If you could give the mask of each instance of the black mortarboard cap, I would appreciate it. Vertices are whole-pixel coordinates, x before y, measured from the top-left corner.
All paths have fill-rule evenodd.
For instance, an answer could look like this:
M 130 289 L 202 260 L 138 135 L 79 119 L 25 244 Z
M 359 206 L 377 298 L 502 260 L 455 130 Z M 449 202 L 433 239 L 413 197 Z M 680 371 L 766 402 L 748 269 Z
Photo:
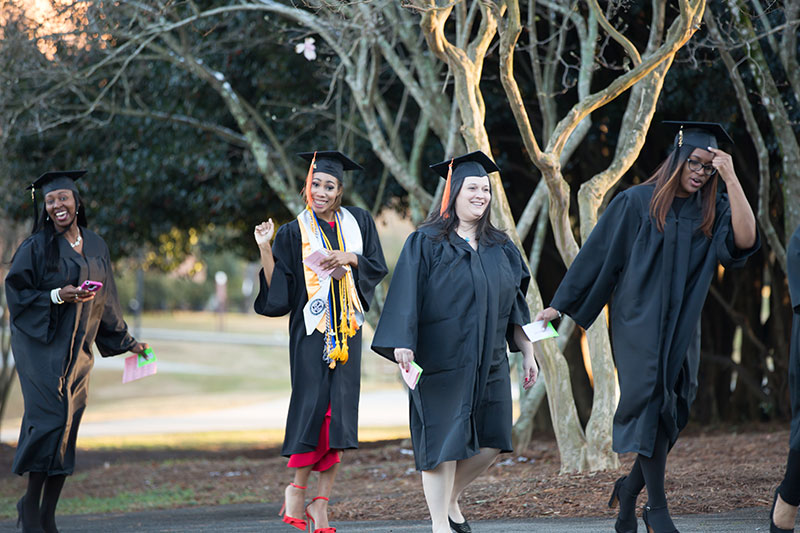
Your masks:
M 473 176 L 480 177 L 487 176 L 491 172 L 499 172 L 499 169 L 493 161 L 487 155 L 480 151 L 476 151 L 429 166 L 436 172 L 446 180 L 441 202 L 440 211 L 440 215 L 446 219 L 448 216 L 447 211 L 450 205 L 451 195 L 451 191 L 455 190 L 459 190 L 461 182 L 467 177 Z
M 341 181 L 344 171 L 357 170 L 362 170 L 363 168 L 339 151 L 319 151 L 315 152 L 305 152 L 296 154 L 310 163 L 316 154 L 316 158 L 314 162 L 314 172 L 323 172 L 332 175 Z
M 86 174 L 87 170 L 75 170 L 71 171 L 49 171 L 43 174 L 27 187 L 30 189 L 41 190 L 43 194 L 47 194 L 53 190 L 66 189 L 78 192 L 76 187 L 74 181 Z
M 452 177 L 453 180 L 460 180 L 469 176 L 487 176 L 492 172 L 499 172 L 499 169 L 492 159 L 481 151 L 476 151 L 452 159 L 453 166 Z M 451 160 L 447 160 L 429 166 L 433 170 L 443 178 L 447 178 L 448 170 Z
M 662 123 L 674 130 L 678 130 L 674 139 L 673 146 L 678 148 L 684 145 L 691 146 L 697 148 L 706 149 L 707 147 L 718 148 L 720 142 L 734 144 L 733 141 L 726 131 L 719 123 L 687 121 L 662 121 Z

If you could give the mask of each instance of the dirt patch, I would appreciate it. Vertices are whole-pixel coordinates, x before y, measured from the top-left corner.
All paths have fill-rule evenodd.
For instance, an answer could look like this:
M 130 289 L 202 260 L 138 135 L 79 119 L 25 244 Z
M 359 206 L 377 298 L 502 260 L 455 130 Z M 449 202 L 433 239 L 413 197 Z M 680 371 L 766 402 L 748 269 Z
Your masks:
M 122 492 L 146 492 L 164 487 L 191 489 L 195 498 L 187 504 L 208 505 L 238 502 L 280 502 L 284 486 L 291 479 L 277 448 L 250 448 L 244 449 L 79 451 L 77 472 L 65 487 L 64 498 L 111 497 Z M 781 479 L 788 449 L 788 431 L 757 427 L 743 434 L 718 431 L 695 432 L 682 436 L 669 456 L 666 486 L 672 512 L 678 514 L 721 512 L 741 508 L 770 505 L 771 492 Z M 606 505 L 614 479 L 628 472 L 634 455 L 622 456 L 622 468 L 615 471 L 561 475 L 555 440 L 537 440 L 522 454 L 505 454 L 481 477 L 467 489 L 461 505 L 469 519 L 537 517 L 614 516 Z M 346 452 L 331 504 L 332 520 L 399 519 L 427 519 L 427 513 L 419 475 L 415 470 L 410 448 L 404 440 L 364 444 L 360 450 Z M 9 473 L 14 449 L 0 444 L 0 497 L 13 499 L 23 492 L 25 480 Z M 316 479 L 314 475 L 308 495 L 312 493 Z M 641 495 L 638 505 L 643 505 L 647 496 Z

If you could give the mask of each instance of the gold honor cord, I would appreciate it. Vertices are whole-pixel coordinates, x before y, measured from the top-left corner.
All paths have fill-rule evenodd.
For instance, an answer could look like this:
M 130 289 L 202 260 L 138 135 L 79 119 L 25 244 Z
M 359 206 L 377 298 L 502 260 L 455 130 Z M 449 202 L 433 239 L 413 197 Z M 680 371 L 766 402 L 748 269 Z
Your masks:
M 326 337 L 325 346 L 327 359 L 330 359 L 329 368 L 334 369 L 338 361 L 345 365 L 349 357 L 348 343 L 347 339 L 354 336 L 358 330 L 358 326 L 355 320 L 354 306 L 350 298 L 351 291 L 350 278 L 347 272 L 340 280 L 333 279 L 331 283 L 338 283 L 339 295 L 339 305 L 340 313 L 336 313 L 337 303 L 334 297 L 330 297 L 330 320 L 326 320 Z M 341 229 L 341 223 L 337 212 L 336 217 L 336 227 L 337 239 L 340 251 L 346 251 L 343 235 Z M 315 214 L 312 218 L 327 250 L 333 250 L 330 242 L 321 228 Z

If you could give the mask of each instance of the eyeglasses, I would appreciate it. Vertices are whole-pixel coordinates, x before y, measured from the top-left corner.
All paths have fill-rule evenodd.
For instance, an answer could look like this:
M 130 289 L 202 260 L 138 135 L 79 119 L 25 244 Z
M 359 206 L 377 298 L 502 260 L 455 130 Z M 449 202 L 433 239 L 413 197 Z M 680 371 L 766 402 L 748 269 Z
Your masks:
M 701 171 L 705 176 L 709 177 L 713 176 L 716 172 L 716 168 L 710 164 L 703 164 L 702 162 L 689 158 L 687 160 L 688 168 L 692 171 L 700 173 Z

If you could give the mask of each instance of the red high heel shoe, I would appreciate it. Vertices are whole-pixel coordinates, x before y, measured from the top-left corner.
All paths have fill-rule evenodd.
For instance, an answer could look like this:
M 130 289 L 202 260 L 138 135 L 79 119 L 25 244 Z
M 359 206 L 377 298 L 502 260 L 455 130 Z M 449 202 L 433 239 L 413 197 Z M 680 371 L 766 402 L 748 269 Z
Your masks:
M 336 528 L 332 527 L 321 528 L 319 529 L 314 529 L 316 524 L 316 520 L 310 515 L 308 511 L 308 507 L 316 500 L 321 499 L 329 502 L 329 498 L 322 496 L 318 496 L 314 497 L 306 508 L 305 514 L 309 521 L 313 525 L 309 528 L 309 532 L 313 530 L 313 533 L 336 533 Z
M 308 525 L 307 521 L 299 518 L 292 517 L 287 514 L 284 514 L 286 509 L 286 497 L 284 497 L 284 501 L 278 516 L 283 516 L 282 521 L 287 524 L 296 528 L 302 531 L 306 530 Z M 294 487 L 298 489 L 305 490 L 307 487 L 300 486 L 290 482 L 290 486 Z

